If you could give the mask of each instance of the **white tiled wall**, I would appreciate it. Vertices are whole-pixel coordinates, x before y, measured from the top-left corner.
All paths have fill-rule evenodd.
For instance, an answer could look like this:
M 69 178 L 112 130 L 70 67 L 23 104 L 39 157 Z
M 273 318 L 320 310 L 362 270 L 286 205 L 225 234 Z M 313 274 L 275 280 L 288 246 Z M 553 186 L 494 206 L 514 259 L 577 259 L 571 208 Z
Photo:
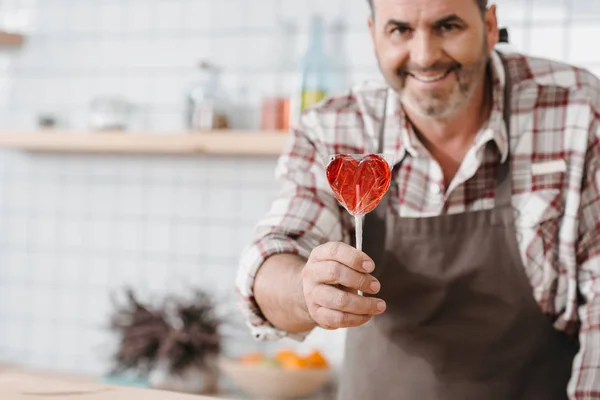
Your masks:
M 10 360 L 64 371 L 105 372 L 110 338 L 104 329 L 111 309 L 109 293 L 130 284 L 146 296 L 178 291 L 188 283 L 211 289 L 229 307 L 239 252 L 248 240 L 256 219 L 265 211 L 276 188 L 273 181 L 274 158 L 151 157 L 56 155 L 9 153 L 0 154 L 0 361 Z M 298 34 L 290 44 L 298 56 L 306 41 L 306 23 L 311 12 L 323 13 L 330 24 L 344 23 L 341 52 L 349 81 L 378 76 L 366 27 L 367 0 L 5 0 L 0 2 L 0 22 L 23 28 L 28 34 L 27 44 L 20 50 L 0 50 L 0 129 L 32 129 L 39 113 L 56 112 L 65 117 L 71 129 L 85 129 L 88 125 L 88 105 L 99 94 L 121 94 L 142 106 L 137 128 L 150 132 L 182 130 L 185 92 L 194 78 L 194 67 L 201 58 L 222 64 L 227 89 L 236 108 L 243 101 L 253 113 L 262 94 L 274 80 L 278 55 L 273 51 L 276 22 L 281 17 L 298 23 Z M 532 53 L 575 62 L 600 73 L 600 54 L 596 40 L 599 35 L 600 9 L 597 0 L 498 0 L 501 25 L 510 25 L 513 47 Z M 343 334 L 319 332 L 303 346 L 322 346 L 335 361 L 341 360 Z M 236 349 L 256 347 L 242 327 L 230 342 Z M 239 122 L 240 128 L 255 128 L 257 119 L 249 114 Z M 247 98 L 238 97 L 241 88 L 247 89 Z M 331 30 L 328 41 L 336 37 Z
M 255 220 L 266 210 L 274 188 L 272 173 L 274 161 L 261 159 L 81 156 L 11 154 L 3 155 L 1 167 L 0 224 L 0 357 L 43 367 L 101 372 L 104 367 L 106 332 L 99 331 L 107 324 L 111 308 L 109 293 L 130 284 L 146 298 L 151 294 L 162 295 L 185 289 L 187 285 L 208 288 L 229 307 L 239 251 L 248 240 Z M 43 337 L 51 339 L 42 344 Z

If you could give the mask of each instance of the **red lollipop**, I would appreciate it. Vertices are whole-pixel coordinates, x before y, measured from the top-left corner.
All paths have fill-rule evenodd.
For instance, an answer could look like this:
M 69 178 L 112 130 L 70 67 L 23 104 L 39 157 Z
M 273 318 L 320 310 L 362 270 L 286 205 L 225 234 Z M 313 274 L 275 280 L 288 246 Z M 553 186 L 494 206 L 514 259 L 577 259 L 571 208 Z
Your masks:
M 354 217 L 363 216 L 371 211 L 377 206 L 388 189 L 391 181 L 391 172 L 388 162 L 381 156 L 374 154 L 368 154 L 358 158 L 351 155 L 341 154 L 333 157 L 326 169 L 328 182 L 336 198 L 347 210 Z
M 335 197 L 355 219 L 356 248 L 362 251 L 362 227 L 364 215 L 373 210 L 379 203 L 390 186 L 391 180 L 391 172 L 388 162 L 382 157 L 376 154 L 356 155 L 339 154 L 332 157 L 326 169 L 327 178 Z M 359 290 L 358 294 L 363 295 Z

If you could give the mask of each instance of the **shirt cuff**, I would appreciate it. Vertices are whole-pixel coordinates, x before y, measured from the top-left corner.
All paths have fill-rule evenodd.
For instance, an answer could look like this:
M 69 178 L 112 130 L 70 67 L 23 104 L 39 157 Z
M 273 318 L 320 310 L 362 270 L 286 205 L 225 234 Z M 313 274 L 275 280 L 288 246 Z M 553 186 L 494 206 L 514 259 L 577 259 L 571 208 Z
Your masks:
M 249 327 L 254 338 L 259 341 L 273 341 L 286 338 L 301 342 L 312 332 L 312 330 L 305 332 L 293 334 L 275 327 L 270 323 L 266 319 L 255 301 L 253 289 L 256 275 L 260 267 L 266 259 L 274 255 L 281 254 L 295 254 L 307 258 L 311 252 L 300 248 L 297 243 L 290 239 L 282 238 L 265 238 L 248 247 L 243 251 L 236 280 L 236 289 L 239 307 L 244 316 L 246 323 Z

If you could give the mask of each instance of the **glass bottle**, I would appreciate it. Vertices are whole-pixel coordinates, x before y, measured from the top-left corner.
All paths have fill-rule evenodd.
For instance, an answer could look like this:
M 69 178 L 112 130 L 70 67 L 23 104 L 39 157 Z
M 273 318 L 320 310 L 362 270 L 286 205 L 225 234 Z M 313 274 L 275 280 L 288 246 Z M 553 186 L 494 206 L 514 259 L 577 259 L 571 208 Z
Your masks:
M 187 125 L 189 130 L 203 130 L 224 129 L 228 129 L 227 108 L 226 99 L 220 85 L 220 71 L 216 66 L 203 61 L 200 65 L 200 71 L 198 79 L 189 92 L 187 100 Z
M 329 95 L 329 89 L 331 73 L 331 65 L 325 50 L 324 39 L 325 32 L 323 18 L 315 14 L 311 19 L 310 27 L 309 40 L 307 50 L 302 61 L 301 100 L 300 111 L 303 111 L 319 102 Z

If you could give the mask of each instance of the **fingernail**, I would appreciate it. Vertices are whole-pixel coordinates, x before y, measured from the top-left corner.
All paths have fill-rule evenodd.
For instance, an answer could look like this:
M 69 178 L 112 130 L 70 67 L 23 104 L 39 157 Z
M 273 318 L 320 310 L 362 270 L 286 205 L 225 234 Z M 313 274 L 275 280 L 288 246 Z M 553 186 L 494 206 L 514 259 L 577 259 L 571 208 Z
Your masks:
M 371 261 L 364 261 L 362 265 L 363 269 L 367 272 L 372 272 L 374 269 L 375 268 L 373 262 Z
M 377 304 L 377 308 L 379 312 L 381 312 L 385 311 L 386 307 L 386 303 L 383 301 L 379 301 Z
M 380 289 L 380 283 L 377 281 L 373 281 L 370 285 L 370 289 L 374 292 L 378 292 Z

